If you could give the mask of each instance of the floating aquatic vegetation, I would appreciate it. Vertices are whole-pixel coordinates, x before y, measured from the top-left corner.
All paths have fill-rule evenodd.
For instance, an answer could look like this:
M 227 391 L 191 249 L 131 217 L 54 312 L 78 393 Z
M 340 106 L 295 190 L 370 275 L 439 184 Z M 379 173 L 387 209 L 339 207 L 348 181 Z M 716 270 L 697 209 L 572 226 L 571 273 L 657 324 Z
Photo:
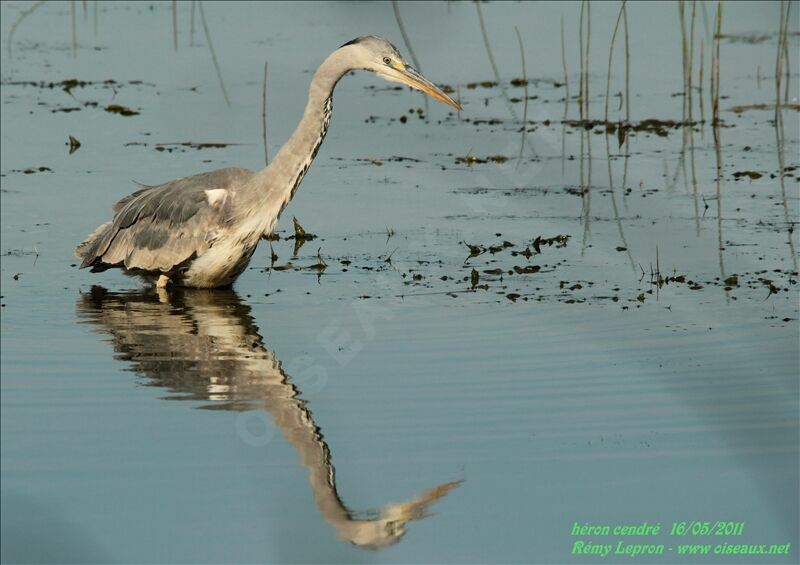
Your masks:
M 486 156 L 488 157 L 482 159 L 478 157 L 468 155 L 463 157 L 456 157 L 455 162 L 457 164 L 467 164 L 467 165 L 488 163 L 490 162 L 500 164 L 504 163 L 509 159 L 505 156 L 501 155 Z
M 774 104 L 767 104 L 762 103 L 758 104 L 750 104 L 733 106 L 727 110 L 739 114 L 751 110 L 767 110 L 774 111 L 776 107 Z M 800 111 L 800 103 L 787 102 L 780 105 L 780 108 L 789 110 Z
M 53 170 L 46 166 L 40 166 L 38 167 L 30 167 L 23 169 L 12 169 L 11 173 L 12 172 L 27 174 L 34 174 L 40 172 L 53 172 Z
M 616 133 L 623 142 L 625 137 L 632 132 L 653 133 L 661 137 L 667 137 L 672 130 L 680 130 L 687 127 L 696 127 L 702 125 L 702 121 L 688 120 L 666 120 L 651 118 L 639 121 L 638 123 L 629 123 L 598 120 L 565 120 L 563 123 L 570 126 L 587 130 L 591 130 L 596 127 L 600 127 L 610 134 Z
M 318 248 L 317 255 L 317 262 L 305 268 L 315 270 L 321 273 L 323 271 L 327 268 L 327 264 L 321 256 L 321 248 Z
M 287 239 L 294 239 L 293 257 L 297 257 L 300 250 L 306 241 L 310 241 L 316 239 L 316 235 L 308 232 L 302 227 L 296 217 L 293 217 L 294 235 L 286 238 Z
M 514 256 L 520 255 L 528 259 L 533 255 L 533 252 L 531 252 L 530 248 L 526 246 L 524 250 L 520 252 L 521 251 L 511 251 L 511 255 Z
M 69 134 L 67 143 L 69 150 L 69 154 L 72 155 L 76 150 L 82 146 L 79 140 L 73 136 Z
M 108 79 L 104 81 L 86 81 L 72 78 L 59 81 L 3 81 L 1 84 L 5 86 L 26 86 L 43 89 L 55 89 L 59 88 L 68 94 L 72 95 L 72 90 L 78 88 L 83 88 L 91 86 L 97 86 L 114 90 L 115 91 L 122 87 L 131 85 L 136 86 L 142 85 L 154 87 L 154 84 L 145 82 L 141 80 L 133 80 L 125 82 L 117 81 L 113 79 Z
M 293 223 L 295 234 L 286 239 L 292 239 L 292 237 L 297 241 L 309 241 L 315 239 L 317 236 L 314 234 L 307 232 L 300 224 L 296 217 L 293 217 Z
M 195 150 L 210 149 L 219 149 L 234 145 L 240 145 L 235 143 L 211 142 L 173 142 L 171 143 L 158 143 L 154 144 L 154 150 L 161 152 L 172 152 L 180 148 L 195 149 Z M 145 145 L 147 144 L 134 143 L 130 143 L 126 145 Z
M 8 249 L 2 253 L 0 256 L 7 257 L 21 257 L 25 256 L 34 255 L 38 256 L 39 254 L 37 250 L 12 249 Z
M 504 123 L 504 120 L 499 118 L 479 119 L 475 119 L 465 118 L 463 121 L 467 123 L 471 123 L 474 125 L 498 125 Z
M 515 245 L 507 241 L 504 241 L 500 244 L 491 245 L 487 250 L 490 254 L 495 254 L 509 247 L 513 247 Z
M 746 177 L 752 180 L 760 179 L 763 175 L 763 174 L 756 171 L 737 171 L 733 173 L 734 179 L 738 180 L 743 177 Z
M 105 111 L 111 113 L 118 114 L 127 117 L 138 115 L 140 112 L 124 106 L 117 104 L 112 104 L 105 107 Z
M 763 43 L 777 36 L 779 34 L 767 33 L 751 33 L 733 34 L 728 33 L 724 34 L 718 34 L 715 38 L 726 40 L 732 43 L 756 44 Z
M 478 245 L 473 245 L 468 243 L 464 241 L 464 245 L 466 245 L 469 249 L 470 254 L 468 258 L 474 257 L 478 256 L 486 251 L 482 246 Z
M 763 278 L 759 278 L 758 281 L 768 288 L 769 292 L 768 297 L 774 294 L 778 294 L 781 289 L 777 287 L 771 279 Z
M 384 164 L 383 163 L 382 159 L 378 158 L 357 158 L 353 160 L 357 162 L 362 162 L 370 164 L 377 166 L 381 166 Z
M 468 83 L 465 85 L 467 89 L 471 89 L 470 90 L 478 88 L 479 86 L 482 88 L 493 88 L 498 86 L 498 82 L 492 81 L 486 80 L 488 81 L 474 82 Z
M 530 265 L 526 266 L 514 266 L 513 269 L 515 273 L 520 274 L 529 274 L 538 273 L 541 269 L 541 267 L 537 265 Z
M 564 235 L 560 234 L 549 238 L 544 238 L 541 236 L 537 236 L 533 241 L 532 245 L 536 253 L 541 253 L 541 246 L 543 245 L 561 247 L 565 247 L 570 237 L 569 235 Z

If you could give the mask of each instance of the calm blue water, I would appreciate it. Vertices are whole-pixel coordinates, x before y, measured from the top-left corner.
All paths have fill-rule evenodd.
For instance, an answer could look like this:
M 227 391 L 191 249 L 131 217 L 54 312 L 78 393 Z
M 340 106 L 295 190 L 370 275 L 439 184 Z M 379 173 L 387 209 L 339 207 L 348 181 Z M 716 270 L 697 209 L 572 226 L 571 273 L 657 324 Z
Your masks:
M 388 36 L 406 53 L 390 3 L 203 4 L 231 105 L 225 105 L 198 13 L 191 47 L 191 3 L 178 3 L 178 49 L 172 49 L 172 4 L 100 3 L 94 32 L 94 4 L 75 3 L 76 50 L 72 55 L 71 4 L 44 4 L 14 31 L 12 54 L 3 49 L 0 219 L 2 220 L 0 492 L 2 492 L 2 562 L 797 563 L 799 458 L 797 235 L 787 229 L 798 220 L 797 169 L 781 175 L 773 110 L 728 110 L 746 104 L 773 104 L 778 3 L 726 3 L 721 44 L 722 120 L 719 160 L 707 125 L 631 137 L 626 156 L 598 127 L 588 134 L 561 124 L 565 106 L 559 34 L 563 14 L 571 97 L 578 91 L 578 4 L 491 3 L 480 6 L 507 98 L 519 100 L 524 90 L 507 82 L 522 75 L 515 26 L 524 40 L 529 85 L 528 140 L 518 165 L 522 101 L 507 101 L 501 88 L 468 88 L 469 83 L 494 79 L 473 3 L 402 3 L 398 6 L 424 74 L 454 88 L 465 106 L 460 118 L 432 100 L 427 123 L 408 112 L 424 107 L 421 95 L 386 89 L 374 76 L 347 77 L 337 89 L 331 132 L 279 228 L 284 237 L 292 232 L 292 214 L 317 237 L 293 256 L 293 241 L 275 241 L 276 271 L 265 241 L 232 291 L 158 293 L 111 270 L 98 276 L 75 269 L 74 244 L 109 216 L 111 204 L 135 187 L 222 166 L 258 167 L 264 162 L 261 142 L 261 71 L 269 59 L 269 155 L 274 155 L 292 130 L 304 104 L 310 72 L 336 46 L 365 32 Z M 682 119 L 680 34 L 676 4 L 630 4 L 631 119 Z M 598 557 L 572 554 L 575 540 L 617 544 L 618 538 L 571 536 L 573 524 L 662 524 L 662 534 L 630 541 L 665 545 L 664 554 Z M 592 118 L 603 119 L 608 44 L 619 6 L 592 4 L 590 110 Z M 792 544 L 788 555 L 759 556 L 677 556 L 679 543 Z M 670 537 L 674 521 L 745 522 L 742 536 Z M 797 109 L 783 110 L 783 158 L 785 167 L 798 166 Z M 695 36 L 704 40 L 704 86 L 707 86 L 714 5 L 698 6 Z M 615 52 L 610 119 L 623 119 L 615 93 L 624 90 L 621 43 Z M 29 3 L 2 3 L 2 39 Z M 456 157 L 506 155 L 508 163 L 456 163 Z M 174 142 L 226 142 L 219 150 L 154 145 Z M 533 239 L 570 236 L 527 258 Z M 83 79 L 73 90 L 18 84 Z M 101 110 L 114 102 L 141 112 L 127 118 Z M 797 103 L 797 57 L 791 57 L 790 99 Z M 321 275 L 304 268 L 317 262 L 317 250 L 329 266 Z M 659 286 L 650 273 L 683 278 Z M 69 155 L 67 135 L 80 139 L 81 148 Z M 513 267 L 539 266 L 539 272 L 519 275 Z M 736 180 L 734 172 L 755 171 L 762 176 Z M 466 242 L 487 250 L 470 259 Z M 706 120 L 711 112 L 707 88 L 702 93 Z M 789 30 L 798 31 L 796 4 Z

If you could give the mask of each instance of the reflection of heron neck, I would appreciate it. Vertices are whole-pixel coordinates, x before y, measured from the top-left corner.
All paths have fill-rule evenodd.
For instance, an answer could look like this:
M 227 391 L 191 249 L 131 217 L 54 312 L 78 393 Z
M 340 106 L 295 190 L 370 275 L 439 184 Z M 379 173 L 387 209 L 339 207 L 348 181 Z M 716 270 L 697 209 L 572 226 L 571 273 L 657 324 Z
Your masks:
M 287 440 L 298 452 L 301 463 L 308 469 L 310 482 L 315 501 L 324 519 L 338 530 L 342 531 L 351 520 L 351 515 L 338 496 L 335 484 L 335 471 L 330 459 L 330 451 L 319 430 L 305 406 L 305 402 L 297 397 L 297 391 L 291 384 L 284 383 L 281 392 L 265 400 L 264 405 L 276 425 L 280 429 Z
M 410 518 L 393 518 L 401 523 L 399 528 L 387 529 L 386 521 L 393 521 L 377 514 L 366 519 L 356 519 L 341 500 L 336 489 L 335 470 L 330 458 L 330 451 L 303 400 L 297 398 L 297 390 L 284 380 L 279 394 L 271 395 L 264 401 L 264 406 L 289 443 L 297 450 L 301 464 L 307 468 L 313 496 L 322 518 L 338 531 L 339 538 L 358 545 L 377 548 L 394 543 L 399 540 L 403 533 L 402 524 Z
M 351 68 L 340 51 L 336 51 L 324 61 L 315 74 L 310 86 L 308 100 L 302 119 L 292 135 L 271 163 L 254 177 L 246 191 L 256 204 L 267 205 L 271 214 L 278 215 L 288 203 L 307 172 L 327 132 L 332 110 L 332 95 L 337 82 Z M 278 210 L 273 210 L 274 205 L 278 205 Z
M 307 469 L 314 499 L 323 519 L 337 530 L 340 538 L 360 546 L 379 548 L 396 543 L 404 533 L 403 525 L 410 521 L 425 517 L 426 507 L 456 486 L 457 481 L 437 486 L 404 503 L 387 505 L 359 520 L 338 497 L 330 451 L 303 400 L 273 352 L 265 348 L 247 306 L 242 304 L 233 292 L 216 291 L 181 293 L 159 292 L 157 301 L 149 294 L 112 295 L 101 289 L 93 289 L 91 294 L 79 297 L 78 310 L 82 318 L 98 326 L 98 332 L 111 334 L 117 358 L 131 363 L 133 370 L 173 393 L 169 398 L 189 398 L 199 401 L 213 400 L 214 406 L 237 410 L 253 407 L 252 402 L 259 400 L 292 447 L 297 450 L 301 464 Z

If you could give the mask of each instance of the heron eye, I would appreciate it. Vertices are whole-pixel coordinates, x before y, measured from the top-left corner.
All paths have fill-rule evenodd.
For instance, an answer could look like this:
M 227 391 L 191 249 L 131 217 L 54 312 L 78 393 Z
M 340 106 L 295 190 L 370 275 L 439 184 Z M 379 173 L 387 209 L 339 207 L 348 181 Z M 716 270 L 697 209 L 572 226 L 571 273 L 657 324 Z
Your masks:
M 390 65 L 391 63 L 391 59 L 388 57 L 384 57 L 383 59 L 383 63 L 387 65 Z

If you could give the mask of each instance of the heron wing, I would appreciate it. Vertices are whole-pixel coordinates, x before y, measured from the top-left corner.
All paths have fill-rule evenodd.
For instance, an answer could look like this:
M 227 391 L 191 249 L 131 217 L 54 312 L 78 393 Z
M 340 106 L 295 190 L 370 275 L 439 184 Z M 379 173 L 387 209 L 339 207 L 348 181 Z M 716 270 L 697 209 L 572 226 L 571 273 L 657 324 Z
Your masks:
M 75 250 L 83 260 L 81 268 L 92 266 L 96 270 L 116 266 L 147 271 L 169 272 L 180 269 L 192 259 L 206 251 L 225 224 L 230 206 L 226 195 L 255 174 L 247 169 L 228 168 L 186 177 L 155 186 L 146 186 L 116 203 L 113 208 L 116 214 L 113 220 L 101 226 Z

